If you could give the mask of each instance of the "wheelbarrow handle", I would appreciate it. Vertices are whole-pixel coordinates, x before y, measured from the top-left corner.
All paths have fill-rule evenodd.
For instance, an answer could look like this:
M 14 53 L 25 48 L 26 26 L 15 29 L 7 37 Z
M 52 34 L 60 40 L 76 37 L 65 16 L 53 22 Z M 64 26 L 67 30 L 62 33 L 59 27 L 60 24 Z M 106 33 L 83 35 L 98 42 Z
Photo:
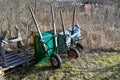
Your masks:
M 33 19 L 36 26 L 36 28 L 38 32 L 41 39 L 42 39 L 42 36 L 41 31 L 38 24 L 34 14 L 31 7 L 28 7 L 32 16 Z

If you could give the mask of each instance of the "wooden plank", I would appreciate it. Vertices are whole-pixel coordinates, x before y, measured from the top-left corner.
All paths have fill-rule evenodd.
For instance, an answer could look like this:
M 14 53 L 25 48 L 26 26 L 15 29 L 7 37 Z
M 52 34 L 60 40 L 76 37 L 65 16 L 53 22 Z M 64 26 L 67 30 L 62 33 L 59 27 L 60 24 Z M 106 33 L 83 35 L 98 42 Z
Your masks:
M 9 69 L 12 68 L 13 68 L 26 62 L 23 60 L 22 60 L 18 62 L 13 64 L 9 64 L 6 68 L 3 68 L 4 71 Z
M 12 65 L 19 62 L 24 61 L 22 58 L 19 58 L 15 60 L 8 63 L 7 62 L 8 67 L 10 65 Z
M 21 60 L 18 62 L 13 64 L 9 64 L 7 68 L 7 69 L 15 67 L 22 64 L 26 62 L 26 60 Z M 33 59 L 33 58 L 29 58 L 28 61 L 34 60 Z M 31 63 L 30 64 L 34 63 L 34 61 Z
M 20 58 L 19 56 L 14 56 L 14 57 L 7 59 L 7 63 L 11 62 L 12 61 L 16 60 Z M 21 59 L 22 59 L 22 58 L 21 57 Z
M 6 56 L 8 56 L 16 54 L 20 54 L 22 53 L 13 52 L 9 52 L 11 53 L 7 53 Z M 32 49 L 26 49 L 25 52 L 29 54 L 32 52 L 34 52 L 34 50 Z M 24 54 L 23 52 L 22 54 Z
M 16 57 L 21 58 L 25 59 L 23 58 L 25 58 L 25 53 L 21 53 L 17 54 L 19 53 L 12 54 L 14 53 L 10 53 L 10 54 L 6 56 L 7 60 L 7 61 L 11 60 Z M 29 56 L 30 55 L 31 57 L 32 51 L 33 50 L 29 51 L 26 52 L 27 56 Z
M 1 62 L 2 58 L 0 55 L 0 60 Z
M 29 62 L 33 60 L 35 60 L 35 58 L 33 58 L 29 57 L 28 60 Z
M 6 56 L 10 56 L 16 54 L 20 54 L 22 53 L 12 52 L 8 52 L 7 51 Z M 29 49 L 25 49 L 25 52 L 29 54 L 32 52 L 34 52 L 34 50 L 30 48 Z
M 4 45 L 3 46 L 0 42 L 0 51 L 2 59 L 3 65 L 1 66 L 6 67 L 7 65 L 6 58 L 5 54 Z
M 2 63 L 2 57 L 0 55 L 0 67 Z
M 21 55 L 22 59 L 27 60 L 25 57 L 25 55 Z M 28 55 L 28 59 L 30 58 L 34 58 L 30 56 L 32 55 Z
M 12 58 L 18 55 L 16 54 L 12 54 L 8 56 L 5 57 L 8 59 Z
M 6 51 L 6 56 L 8 56 L 12 54 L 16 54 L 18 52 L 14 51 L 15 52 L 10 51 Z
M 28 51 L 25 53 L 30 54 L 31 54 L 35 51 L 30 50 L 32 51 Z
M 31 58 L 31 54 L 28 54 L 27 57 L 29 58 L 25 59 L 25 55 L 23 54 L 21 55 L 22 59 L 30 61 L 30 60 L 34 60 L 36 58 L 32 57 Z
M 7 70 L 11 68 L 13 68 L 19 65 L 21 65 L 26 62 L 26 60 L 22 60 L 21 58 L 21 60 L 13 64 L 9 64 L 6 68 L 3 68 L 3 71 Z M 28 61 L 31 63 L 28 65 L 31 65 L 35 63 L 34 58 L 35 57 L 31 58 L 29 57 Z
M 0 65 L 2 65 L 2 61 L 0 61 Z
M 18 38 L 7 40 L 8 43 L 12 43 L 20 41 L 22 41 L 22 38 L 20 37 Z
M 12 64 L 13 64 L 18 61 L 21 60 L 22 60 L 25 61 L 23 60 L 27 61 L 28 60 L 29 61 L 35 58 L 31 57 L 30 53 L 27 57 L 29 58 L 26 59 L 24 54 L 22 54 L 20 58 L 19 55 L 16 55 L 16 56 L 12 58 L 7 60 L 7 65 Z
M 29 51 L 31 52 L 26 52 L 27 56 L 32 55 L 33 55 L 33 51 Z M 19 53 L 19 55 L 23 56 L 24 55 L 25 57 L 25 54 L 23 53 Z
M 13 68 L 19 65 L 23 65 L 22 64 L 27 62 L 27 61 L 31 63 L 28 65 L 31 65 L 35 63 L 34 59 L 36 58 L 32 57 L 31 58 L 31 54 L 35 51 L 31 48 L 27 48 L 25 52 L 25 53 L 21 53 L 13 52 L 5 54 L 6 60 L 6 66 L 4 67 L 3 68 L 4 71 L 9 69 L 12 68 Z M 0 66 L 2 66 L 2 60 L 0 60 Z M 29 58 L 25 59 L 25 54 L 27 54 L 27 57 Z M 3 59 L 1 57 L 0 55 L 0 59 Z
M 7 61 L 10 61 L 16 59 L 14 58 L 19 58 L 24 59 L 25 57 L 24 53 L 20 54 L 14 54 L 14 57 L 13 55 L 9 56 L 8 55 Z M 29 57 L 27 58 L 31 57 L 31 54 L 26 55 Z
M 25 50 L 27 51 L 32 50 L 34 49 L 32 48 L 26 48 Z

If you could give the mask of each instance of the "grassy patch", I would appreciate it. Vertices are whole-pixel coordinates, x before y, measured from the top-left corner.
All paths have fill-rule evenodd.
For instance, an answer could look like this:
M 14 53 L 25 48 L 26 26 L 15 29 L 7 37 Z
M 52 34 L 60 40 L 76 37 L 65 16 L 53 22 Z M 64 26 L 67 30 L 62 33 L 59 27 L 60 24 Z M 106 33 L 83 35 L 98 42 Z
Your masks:
M 71 59 L 71 60 L 67 58 L 61 59 L 63 60 L 62 67 L 59 69 L 54 69 L 52 68 L 50 63 L 49 61 L 40 65 L 38 65 L 31 67 L 27 69 L 26 70 L 26 74 L 20 79 L 25 80 L 74 80 L 78 79 L 87 80 L 111 80 L 109 79 L 114 80 L 112 79 L 117 80 L 119 80 L 120 76 L 120 72 L 119 74 L 120 68 L 120 54 L 118 53 L 106 53 L 108 52 L 101 54 L 96 53 L 90 54 L 87 53 L 85 54 L 81 57 L 77 59 Z M 15 76 L 17 76 L 16 74 Z M 20 76 L 19 74 L 18 76 Z M 15 80 L 17 80 L 16 78 Z

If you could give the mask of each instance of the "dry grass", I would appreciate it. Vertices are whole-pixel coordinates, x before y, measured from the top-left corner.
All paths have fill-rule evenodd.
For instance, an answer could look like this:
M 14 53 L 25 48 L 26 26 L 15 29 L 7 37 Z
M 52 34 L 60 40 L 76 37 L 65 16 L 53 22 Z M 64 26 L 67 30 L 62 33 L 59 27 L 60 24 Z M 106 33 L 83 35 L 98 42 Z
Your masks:
M 94 7 L 90 13 L 85 13 L 83 7 L 84 6 L 77 6 L 76 11 L 76 18 L 75 22 L 79 24 L 81 28 L 85 30 L 87 33 L 87 35 L 83 41 L 80 42 L 86 47 L 84 48 L 97 50 L 101 51 L 103 49 L 108 50 L 112 49 L 113 50 L 119 49 L 119 50 L 118 54 L 110 53 L 99 54 L 95 53 L 91 54 L 85 54 L 80 58 L 76 60 L 69 60 L 63 59 L 63 67 L 62 69 L 54 70 L 50 68 L 50 64 L 46 63 L 45 62 L 45 66 L 43 65 L 36 67 L 36 66 L 29 69 L 26 75 L 22 75 L 16 74 L 12 76 L 16 77 L 19 76 L 23 78 L 23 80 L 32 79 L 36 80 L 45 79 L 57 78 L 56 75 L 62 75 L 63 79 L 71 79 L 71 75 L 77 79 L 88 79 L 91 75 L 93 79 L 93 80 L 108 79 L 112 78 L 113 80 L 115 76 L 119 78 L 115 78 L 115 79 L 119 79 L 120 74 L 119 73 L 119 65 L 116 65 L 116 63 L 119 63 L 120 59 L 120 54 L 119 56 L 120 49 L 120 22 L 120 2 L 118 2 L 111 5 L 107 4 L 106 2 L 103 6 L 103 4 L 99 4 L 98 6 Z M 0 30 L 9 30 L 10 32 L 9 37 L 14 36 L 16 31 L 15 31 L 14 27 L 17 25 L 20 29 L 23 39 L 27 39 L 27 35 L 31 32 L 30 31 L 36 30 L 28 8 L 30 6 L 34 9 L 36 17 L 37 17 L 38 24 L 40 25 L 41 31 L 46 31 L 52 29 L 52 24 L 50 8 L 50 4 L 46 4 L 39 2 L 42 0 L 35 0 L 38 2 L 35 4 L 34 0 L 10 0 L 12 1 L 6 0 L 0 0 L 4 6 L 0 4 Z M 57 32 L 63 31 L 62 30 L 60 18 L 60 11 L 62 8 L 63 12 L 63 17 L 66 29 L 67 28 L 72 26 L 72 23 L 73 5 L 70 6 L 72 7 L 65 7 L 61 8 L 59 7 L 55 7 L 55 15 Z M 85 70 L 82 68 L 86 68 L 93 69 L 96 67 L 100 67 L 104 68 L 104 75 L 103 73 L 103 69 L 95 71 L 96 73 L 90 71 L 90 74 L 80 70 Z M 106 67 L 111 64 L 116 66 L 113 69 L 109 68 L 105 68 Z M 113 72 L 113 74 L 109 74 L 109 72 Z M 65 77 L 63 74 L 61 73 L 65 73 Z M 15 80 L 19 80 L 17 77 Z M 78 78 L 75 77 L 77 74 Z M 75 67 L 79 67 L 79 68 L 75 68 Z M 78 69 L 79 71 L 75 71 Z M 70 65 L 73 64 L 73 66 Z M 97 75 L 95 74 L 98 73 Z
M 59 69 L 53 69 L 51 66 L 49 61 L 40 65 L 37 65 L 26 69 L 21 68 L 17 68 L 19 69 L 13 72 L 13 73 L 6 76 L 6 80 L 81 80 L 108 80 L 110 79 L 115 80 L 119 80 L 120 76 L 120 72 L 119 74 L 120 68 L 120 54 L 118 53 L 113 52 L 111 53 L 107 53 L 105 52 L 104 54 L 100 55 L 98 53 L 88 54 L 84 54 L 83 58 L 71 59 L 71 60 L 67 58 L 62 58 L 63 64 L 62 62 L 62 67 Z
M 96 49 L 103 48 L 113 48 L 120 47 L 120 45 L 117 43 L 120 43 L 120 35 L 119 37 L 120 31 L 120 27 L 119 29 L 120 23 L 120 13 L 119 2 L 111 5 L 107 4 L 95 6 L 93 7 L 92 12 L 88 13 L 85 13 L 82 6 L 77 6 L 76 11 L 76 20 L 75 22 L 79 24 L 81 28 L 85 30 L 87 32 L 87 36 L 86 37 L 82 42 L 82 44 L 87 48 L 92 48 L 90 49 L 98 48 Z M 14 34 L 15 32 L 14 27 L 17 25 L 20 29 L 21 33 L 23 36 L 23 38 L 27 39 L 27 36 L 30 32 L 30 30 L 36 30 L 34 26 L 34 24 L 29 11 L 28 8 L 28 6 L 32 6 L 33 10 L 34 9 L 36 17 L 37 17 L 38 24 L 40 25 L 41 31 L 46 31 L 52 29 L 52 24 L 50 8 L 50 4 L 41 3 L 41 1 L 36 0 L 36 4 L 35 1 L 20 0 L 19 2 L 13 1 L 10 2 L 6 0 L 6 1 L 1 0 L 6 6 L 1 7 L 0 22 L 1 27 L 0 25 L 1 30 L 5 30 L 7 29 L 11 31 L 10 34 L 10 36 L 15 36 Z M 61 7 L 55 7 L 55 11 L 56 27 L 58 32 L 62 31 L 60 17 L 60 11 L 62 8 L 63 12 L 63 17 L 66 29 L 67 28 L 72 26 L 72 19 L 73 5 L 70 6 L 72 7 L 65 7 L 59 8 Z M 14 3 L 16 4 L 13 4 Z

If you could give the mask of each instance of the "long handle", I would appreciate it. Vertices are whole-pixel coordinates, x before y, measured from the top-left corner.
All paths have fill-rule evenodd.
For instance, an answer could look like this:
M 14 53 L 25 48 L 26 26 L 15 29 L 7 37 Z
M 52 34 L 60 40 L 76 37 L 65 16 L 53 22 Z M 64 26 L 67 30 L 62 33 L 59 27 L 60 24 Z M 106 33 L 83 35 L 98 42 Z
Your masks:
M 72 28 L 71 36 L 72 35 L 74 34 L 74 30 L 75 18 L 75 10 L 76 12 L 75 7 L 74 5 L 73 15 L 73 19 Z M 71 44 L 73 47 L 74 43 L 73 39 L 71 39 L 71 40 Z
M 72 31 L 71 35 L 75 34 L 74 33 L 74 29 L 75 19 L 75 12 L 76 14 L 75 5 L 74 7 L 73 14 L 73 18 L 72 27 Z
M 42 39 L 42 35 L 38 24 L 34 14 L 30 6 L 29 8 L 30 12 L 34 21 L 35 25 L 36 28 L 38 33 L 39 33 L 40 38 Z
M 65 28 L 63 19 L 62 10 L 60 11 L 60 15 L 62 26 L 63 33 L 65 36 Z
M 62 10 L 60 11 L 60 15 L 62 26 L 62 28 L 64 36 L 65 47 L 67 47 L 66 39 L 65 28 L 63 19 Z
M 54 29 L 54 35 L 56 35 L 56 31 L 55 20 L 54 15 L 53 4 L 51 7 L 52 19 L 53 31 Z M 57 46 L 57 37 L 54 37 L 55 45 L 55 49 Z
M 36 28 L 39 34 L 41 40 L 44 42 L 42 39 L 42 34 L 38 25 L 37 21 L 33 12 L 30 6 L 29 9 L 31 13 L 33 19 L 36 26 Z M 46 49 L 45 44 L 43 44 L 43 45 L 45 49 L 46 51 L 47 49 L 47 47 Z

